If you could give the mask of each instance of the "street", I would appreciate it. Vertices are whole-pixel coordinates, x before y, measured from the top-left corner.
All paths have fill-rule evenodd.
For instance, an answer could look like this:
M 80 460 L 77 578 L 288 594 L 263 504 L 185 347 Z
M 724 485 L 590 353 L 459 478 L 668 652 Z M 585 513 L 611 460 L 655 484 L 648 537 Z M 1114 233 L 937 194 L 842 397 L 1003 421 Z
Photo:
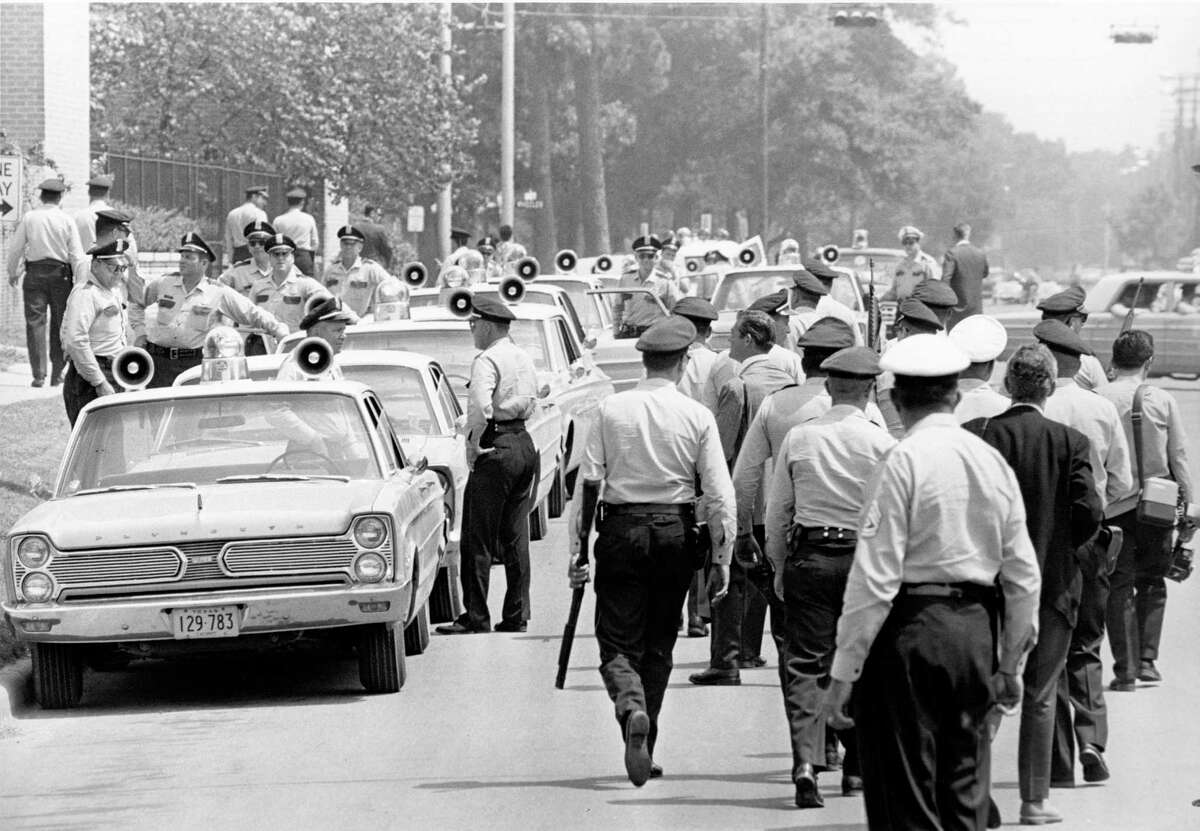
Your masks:
M 742 687 L 699 688 L 687 683 L 687 674 L 707 665 L 707 639 L 680 639 L 656 757 L 666 776 L 635 789 L 624 776 L 621 740 L 598 673 L 589 590 L 565 691 L 552 688 L 559 642 L 568 604 L 565 520 L 555 520 L 548 538 L 533 544 L 533 614 L 528 633 L 434 637 L 426 654 L 409 658 L 409 681 L 397 696 L 363 696 L 353 660 L 301 655 L 277 659 L 226 659 L 137 665 L 126 671 L 87 674 L 83 706 L 70 712 L 42 712 L 30 704 L 0 736 L 0 813 L 3 829 L 191 829 L 248 824 L 265 828 L 311 829 L 349 827 L 416 828 L 865 828 L 860 798 L 840 796 L 840 773 L 823 775 L 824 810 L 794 809 L 788 739 L 769 636 L 766 669 L 742 671 Z M 1196 754 L 1193 691 L 1200 688 L 1200 659 L 1195 650 L 1200 577 L 1171 587 L 1162 659 L 1163 684 L 1108 695 L 1111 733 L 1107 756 L 1114 777 L 1106 784 L 1051 792 L 1065 827 L 1161 829 L 1200 828 L 1200 754 Z M 1007 824 L 1015 824 L 1019 803 L 1016 782 L 1017 721 L 1010 717 L 1001 728 L 994 752 L 994 794 Z M 1200 390 L 1192 383 L 1166 382 L 1179 398 L 1189 428 L 1192 459 L 1200 459 Z M 504 572 L 494 569 L 491 608 L 498 613 Z

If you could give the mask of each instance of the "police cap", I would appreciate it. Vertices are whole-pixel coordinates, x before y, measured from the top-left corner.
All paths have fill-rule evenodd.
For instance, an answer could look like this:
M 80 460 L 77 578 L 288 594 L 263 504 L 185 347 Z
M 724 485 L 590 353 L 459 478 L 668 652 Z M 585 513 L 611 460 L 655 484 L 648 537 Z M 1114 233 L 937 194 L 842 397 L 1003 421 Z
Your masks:
M 452 240 L 461 239 L 465 240 L 469 238 L 470 233 L 460 228 L 452 227 L 449 235 Z
M 287 235 L 276 233 L 266 242 L 266 247 L 269 252 L 274 252 L 281 249 L 286 249 L 294 253 L 296 246 L 295 242 Z
M 58 178 L 47 178 L 38 185 L 38 190 L 46 192 L 50 192 L 63 193 L 67 188 L 63 180 Z
M 679 248 L 679 243 L 677 237 L 673 231 L 668 230 L 662 235 L 661 239 L 662 249 L 665 250 L 677 251 Z
M 874 377 L 881 373 L 878 357 L 874 350 L 867 347 L 860 347 L 851 346 L 840 350 L 820 363 L 820 368 L 832 376 L 865 377 Z
M 823 283 L 807 270 L 800 270 L 793 277 L 795 287 L 799 289 L 818 296 L 827 295 L 829 292 Z
M 900 376 L 923 378 L 934 378 L 955 375 L 968 367 L 970 358 L 947 338 L 932 334 L 917 334 L 896 342 L 880 359 L 880 368 Z
M 300 187 L 296 187 L 286 192 L 286 197 L 292 199 L 303 199 L 307 197 L 307 193 L 306 190 Z
M 471 308 L 474 315 L 485 320 L 501 323 L 507 323 L 514 320 L 515 316 L 506 303 L 496 297 L 486 294 L 474 294 L 471 299 Z
M 1093 354 L 1092 350 L 1085 344 L 1077 332 L 1060 320 L 1050 319 L 1039 322 L 1033 329 L 1034 337 L 1053 351 L 1074 356 Z
M 210 246 L 195 232 L 189 232 L 182 237 L 178 252 L 182 253 L 186 251 L 191 251 L 203 254 L 211 261 L 215 261 L 216 257 Z
M 686 296 L 678 301 L 671 310 L 673 315 L 680 315 L 693 320 L 716 321 L 720 316 L 712 303 L 702 298 L 693 296 Z
M 1084 311 L 1085 292 L 1080 286 L 1072 286 L 1048 297 L 1037 304 L 1036 309 L 1052 314 L 1066 314 Z
M 110 174 L 98 174 L 89 179 L 86 183 L 88 187 L 111 189 L 114 183 L 114 177 Z
M 759 298 L 754 301 L 747 307 L 746 311 L 761 311 L 771 315 L 788 313 L 787 306 L 789 299 L 787 289 L 780 290 Z
M 346 239 L 352 239 L 361 242 L 365 242 L 365 235 L 358 229 L 351 225 L 346 225 L 339 228 L 336 235 L 339 240 Z
M 357 317 L 354 312 L 344 307 L 340 299 L 332 296 L 321 299 L 314 304 L 301 320 L 299 325 L 301 329 L 307 330 L 318 322 L 332 320 L 353 323 L 357 322 Z
M 823 317 L 814 322 L 797 340 L 798 347 L 840 350 L 854 345 L 854 332 L 850 325 L 841 319 L 830 317 Z
M 122 227 L 128 231 L 133 217 L 128 213 L 115 209 L 108 208 L 97 211 L 97 219 L 103 219 L 109 224 Z
M 908 297 L 900 303 L 897 310 L 897 320 L 903 319 L 918 328 L 932 332 L 942 330 L 944 327 L 933 311 L 923 302 L 912 297 Z
M 966 353 L 973 363 L 983 363 L 995 360 L 1006 348 L 1008 339 L 1007 330 L 997 319 L 986 315 L 978 314 L 966 317 L 951 329 L 948 336 L 951 341 Z
M 643 332 L 634 346 L 638 351 L 653 353 L 668 353 L 686 350 L 695 339 L 696 330 L 693 324 L 686 318 L 678 315 L 660 319 Z
M 632 249 L 635 253 L 644 252 L 658 252 L 663 247 L 661 242 L 657 236 L 652 234 L 640 236 L 633 241 Z
M 914 226 L 908 225 L 901 228 L 898 233 L 898 238 L 901 243 L 908 238 L 914 238 L 920 241 L 924 236 L 923 232 Z
M 819 258 L 807 258 L 802 260 L 803 267 L 812 275 L 822 281 L 831 281 L 843 275 L 834 269 Z
M 497 243 L 495 238 L 489 235 L 480 238 L 476 244 L 476 248 L 481 251 L 485 249 L 494 251 Z
M 942 280 L 926 278 L 919 282 L 912 292 L 911 297 L 922 302 L 931 309 L 944 309 L 956 307 L 959 301 L 956 292 L 949 284 Z
M 253 185 L 246 188 L 244 193 L 247 195 L 260 194 L 265 197 L 269 196 L 269 191 L 267 185 Z
M 264 220 L 255 220 L 243 228 L 243 236 L 249 239 L 253 236 L 258 237 L 272 237 L 277 233 L 271 224 Z
M 99 245 L 93 245 L 86 253 L 96 259 L 116 259 L 123 258 L 130 246 L 127 240 L 122 239 L 118 239 L 110 242 Z

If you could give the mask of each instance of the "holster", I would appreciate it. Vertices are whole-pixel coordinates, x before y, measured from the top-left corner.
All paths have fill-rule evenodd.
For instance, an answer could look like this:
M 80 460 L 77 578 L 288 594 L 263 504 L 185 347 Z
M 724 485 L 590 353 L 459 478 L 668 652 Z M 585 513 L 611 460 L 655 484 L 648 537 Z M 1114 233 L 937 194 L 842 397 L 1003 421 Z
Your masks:
M 494 419 L 489 419 L 486 423 L 484 430 L 480 436 L 479 442 L 479 446 L 484 449 L 492 448 L 497 434 L 496 427 Z
M 685 537 L 685 545 L 690 554 L 693 569 L 704 568 L 708 563 L 711 553 L 711 532 L 706 522 L 696 522 L 686 526 Z

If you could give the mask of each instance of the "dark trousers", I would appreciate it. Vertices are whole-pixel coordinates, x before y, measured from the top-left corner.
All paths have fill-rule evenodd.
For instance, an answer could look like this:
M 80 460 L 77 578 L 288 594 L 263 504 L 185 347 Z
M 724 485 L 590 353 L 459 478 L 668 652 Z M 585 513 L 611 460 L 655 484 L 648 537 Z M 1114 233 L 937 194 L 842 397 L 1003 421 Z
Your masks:
M 307 276 L 314 277 L 314 252 L 310 250 L 300 249 L 296 249 L 294 253 L 294 263 L 297 269 Z
M 26 262 L 26 272 L 23 284 L 23 296 L 27 347 L 33 378 L 44 381 L 47 373 L 47 354 L 49 357 L 49 368 L 52 379 L 57 378 L 63 369 L 65 360 L 60 335 L 66 305 L 72 286 L 72 270 L 67 264 L 52 260 Z M 49 333 L 46 325 L 49 316 Z
M 72 363 L 68 362 L 62 387 L 65 408 L 70 425 L 74 426 L 83 407 L 98 396 L 95 388 L 76 371 Z M 109 384 L 113 386 L 115 391 L 119 391 L 120 387 L 116 383 L 113 377 L 111 367 L 111 359 L 97 356 L 99 366 Z
M 493 555 L 505 565 L 506 588 L 501 619 L 507 624 L 521 624 L 530 618 L 529 514 L 532 509 L 531 494 L 534 490 L 539 467 L 537 452 L 528 433 L 523 429 L 514 432 L 501 432 L 496 436 L 492 452 L 479 456 L 467 481 L 464 498 L 461 549 L 461 583 L 466 611 L 460 622 L 473 629 L 488 630 L 491 624 L 487 600 Z
M 1072 634 L 1065 670 L 1060 678 L 1056 706 L 1055 733 L 1052 757 L 1051 779 L 1056 782 L 1073 780 L 1076 748 L 1091 744 L 1103 751 L 1107 745 L 1108 725 L 1102 673 L 1101 647 L 1104 637 L 1110 578 L 1103 563 L 1095 575 L 1085 573 L 1076 624 Z M 1086 545 L 1097 545 L 1094 539 Z
M 792 777 L 796 778 L 801 764 L 808 763 L 820 769 L 826 764 L 827 727 L 820 715 L 824 689 L 829 685 L 829 674 L 836 643 L 836 630 L 853 553 L 853 545 L 839 553 L 812 547 L 804 548 L 788 557 L 784 570 L 785 614 L 781 674 L 785 711 L 789 723 L 793 758 Z M 856 745 L 852 729 L 838 734 L 848 749 L 845 770 L 846 775 L 858 775 Z
M 199 356 L 192 358 L 172 358 L 168 355 L 151 354 L 154 367 L 154 374 L 146 388 L 160 388 L 172 386 L 176 378 L 185 371 L 200 364 L 202 360 Z
M 875 640 L 852 698 L 864 785 L 864 801 L 870 829 L 984 829 L 989 800 L 990 746 L 985 717 L 993 701 L 991 686 L 994 646 L 990 615 L 983 603 L 965 598 L 953 599 L 898 596 L 888 617 Z
M 1020 795 L 1023 801 L 1038 801 L 1048 798 L 1050 785 L 1052 748 L 1055 723 L 1055 711 L 1059 682 L 1064 670 L 1071 641 L 1072 625 L 1063 613 L 1043 605 L 1039 613 L 1039 631 L 1036 645 L 1028 657 L 1023 677 L 1024 689 L 1020 719 L 1018 753 L 1018 775 Z
M 782 656 L 783 604 L 775 597 L 772 587 L 751 580 L 745 566 L 734 556 L 730 565 L 730 580 L 728 592 L 721 602 L 711 607 L 710 666 L 719 669 L 737 669 L 739 659 L 759 657 L 766 609 L 770 608 L 772 631 L 778 653 Z M 761 549 L 765 544 L 764 526 L 755 526 L 754 532 Z M 757 624 L 757 635 L 752 631 Z
M 615 515 L 601 521 L 594 550 L 596 607 L 595 632 L 600 652 L 600 672 L 622 730 L 629 713 L 643 709 L 651 720 L 649 743 L 651 754 L 657 737 L 658 719 L 673 663 L 672 655 L 677 636 L 678 616 L 693 574 L 694 561 L 686 543 L 685 518 L 673 514 Z
M 1171 529 L 1137 523 L 1135 509 L 1117 517 L 1111 522 L 1125 530 L 1124 543 L 1111 579 L 1107 610 L 1109 640 L 1114 659 L 1114 676 L 1121 681 L 1135 681 L 1141 661 L 1157 660 L 1165 612 L 1166 598 L 1165 576 L 1170 559 Z

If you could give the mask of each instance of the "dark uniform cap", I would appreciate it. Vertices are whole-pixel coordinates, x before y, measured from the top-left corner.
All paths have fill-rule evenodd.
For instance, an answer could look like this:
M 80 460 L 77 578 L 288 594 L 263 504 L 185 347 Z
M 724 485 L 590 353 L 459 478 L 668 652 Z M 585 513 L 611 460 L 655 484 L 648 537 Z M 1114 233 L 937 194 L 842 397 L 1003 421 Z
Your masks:
M 90 187 L 107 188 L 111 188 L 114 183 L 114 177 L 110 174 L 100 174 L 95 176 L 94 176 L 85 183 Z
M 293 252 L 296 250 L 296 245 L 290 237 L 284 234 L 275 233 L 267 242 L 266 247 L 269 253 L 281 248 L 286 248 Z
M 502 301 L 497 297 L 485 294 L 477 294 L 472 296 L 471 301 L 472 312 L 480 318 L 495 322 L 506 323 L 514 320 L 515 316 L 506 303 Z
M 96 259 L 112 259 L 123 258 L 130 246 L 127 240 L 119 239 L 100 245 L 93 245 L 86 253 Z
M 269 191 L 267 185 L 253 185 L 245 189 L 245 193 L 248 195 L 258 193 L 264 196 L 269 196 Z
M 665 353 L 678 352 L 687 349 L 696 337 L 696 328 L 686 317 L 672 316 L 657 321 L 644 331 L 635 344 L 636 350 L 652 353 Z
M 452 227 L 449 235 L 451 239 L 463 238 L 464 239 L 469 238 L 470 233 L 460 228 Z
M 480 250 L 487 248 L 494 250 L 496 247 L 496 239 L 491 236 L 484 236 L 477 241 L 476 248 Z
M 1085 290 L 1078 286 L 1072 286 L 1062 291 L 1054 294 L 1037 304 L 1036 309 L 1053 314 L 1065 314 L 1078 311 L 1082 312 L 1086 295 Z
M 715 321 L 719 318 L 719 314 L 711 302 L 699 297 L 688 296 L 679 300 L 671 310 L 672 314 L 700 320 Z
M 959 301 L 956 292 L 949 284 L 941 280 L 927 278 L 919 282 L 910 296 L 931 308 L 939 308 L 943 309 L 956 307 Z
M 832 375 L 859 377 L 871 377 L 878 376 L 881 372 L 878 355 L 871 349 L 867 347 L 856 347 L 852 346 L 842 349 L 820 363 L 821 369 Z
M 746 311 L 759 311 L 764 312 L 770 315 L 779 314 L 786 314 L 786 307 L 789 300 L 787 289 L 780 290 L 759 298 L 754 301 L 747 307 Z
M 844 275 L 842 273 L 835 270 L 819 258 L 806 258 L 801 261 L 804 269 L 820 280 L 833 280 Z
M 653 234 L 640 236 L 633 241 L 632 249 L 635 253 L 643 251 L 652 251 L 656 252 L 660 251 L 662 247 L 662 243 L 657 236 Z
M 801 270 L 794 275 L 794 283 L 795 287 L 815 295 L 828 295 L 828 290 L 823 283 L 807 270 Z
M 248 239 L 252 236 L 260 236 L 271 237 L 275 236 L 276 232 L 273 226 L 264 220 L 256 220 L 244 227 L 242 234 Z
M 663 249 L 669 249 L 675 251 L 679 250 L 679 243 L 674 231 L 667 230 L 661 238 L 661 244 Z
M 925 303 L 910 296 L 900 303 L 897 310 L 897 320 L 903 318 L 911 322 L 920 328 L 936 331 L 944 329 L 943 325 L 935 314 Z
M 1059 352 L 1069 355 L 1092 355 L 1092 351 L 1071 327 L 1059 320 L 1052 319 L 1039 322 L 1033 329 L 1034 337 L 1053 351 Z
M 115 209 L 104 209 L 97 212 L 97 217 L 107 220 L 108 222 L 123 226 L 128 230 L 130 224 L 133 218 L 131 214 Z
M 207 256 L 210 261 L 215 261 L 216 257 L 210 246 L 195 232 L 189 232 L 182 237 L 178 252 L 191 251 L 197 252 Z
M 854 332 L 850 325 L 841 319 L 830 317 L 823 317 L 814 322 L 797 340 L 797 347 L 805 347 L 839 350 L 854 346 Z
M 349 323 L 357 322 L 357 316 L 350 310 L 345 308 L 339 298 L 331 297 L 326 297 L 314 304 L 300 322 L 299 327 L 306 330 L 321 321 L 330 320 L 340 320 Z
M 361 242 L 365 242 L 365 235 L 358 229 L 350 224 L 339 228 L 336 235 L 339 240 L 348 238 L 357 240 Z
M 38 190 L 50 192 L 56 192 L 61 193 L 66 190 L 66 186 L 62 179 L 56 178 L 47 178 L 38 185 Z
M 300 187 L 296 187 L 286 192 L 286 197 L 296 199 L 302 199 L 307 197 L 307 191 Z

